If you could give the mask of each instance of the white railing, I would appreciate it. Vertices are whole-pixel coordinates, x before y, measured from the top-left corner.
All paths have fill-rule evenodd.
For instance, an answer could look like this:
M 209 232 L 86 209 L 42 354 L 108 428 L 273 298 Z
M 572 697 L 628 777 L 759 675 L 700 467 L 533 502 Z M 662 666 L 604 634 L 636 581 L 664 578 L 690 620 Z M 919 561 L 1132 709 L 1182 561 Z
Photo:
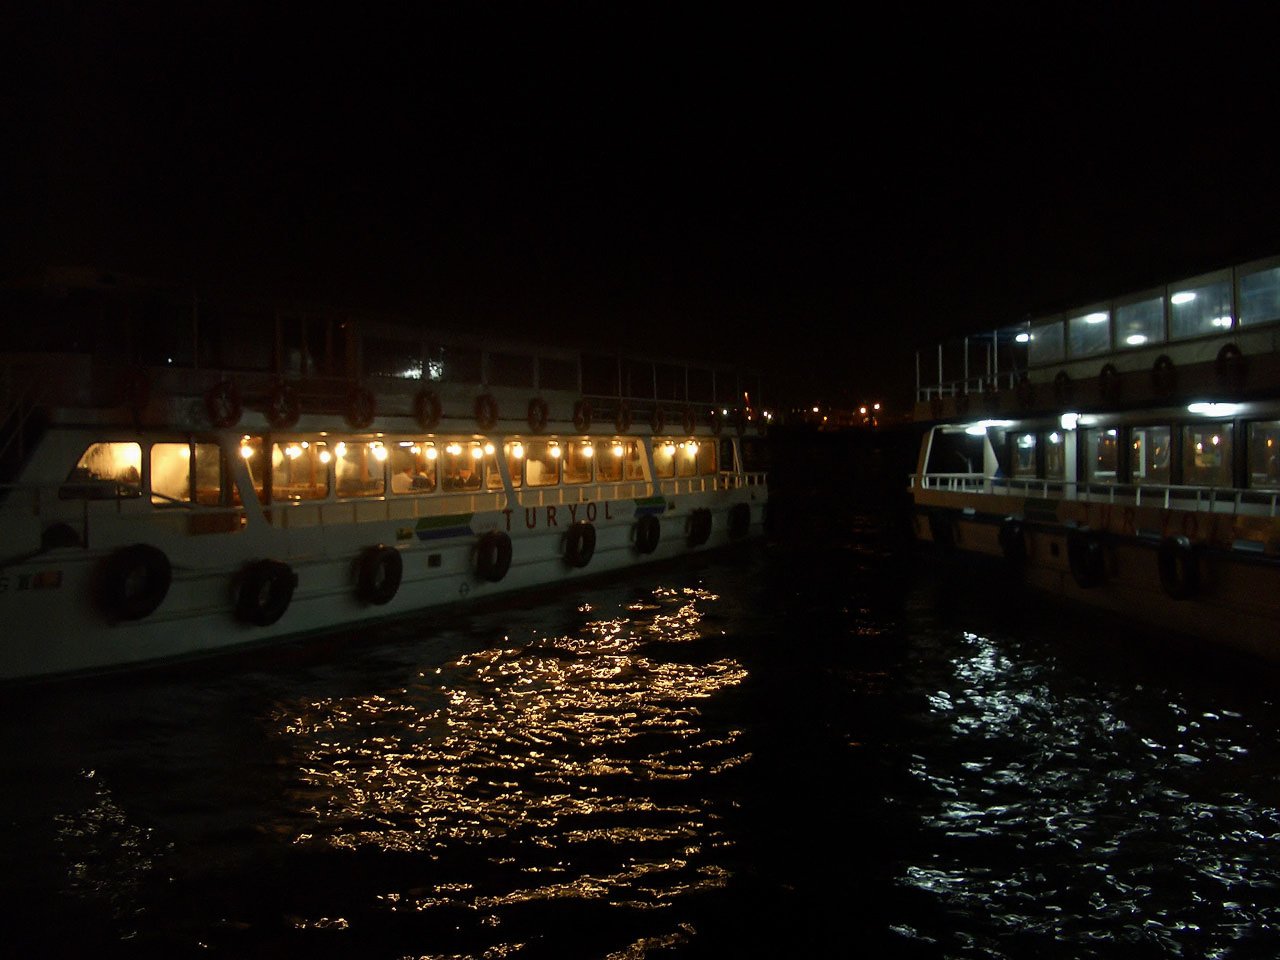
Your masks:
M 1265 491 L 1228 487 L 1152 484 L 1126 484 L 1055 480 L 1036 478 L 992 478 L 976 473 L 911 475 L 909 487 L 913 489 L 1065 499 L 1087 502 L 1102 502 L 1190 511 L 1277 516 L 1280 505 L 1280 491 Z

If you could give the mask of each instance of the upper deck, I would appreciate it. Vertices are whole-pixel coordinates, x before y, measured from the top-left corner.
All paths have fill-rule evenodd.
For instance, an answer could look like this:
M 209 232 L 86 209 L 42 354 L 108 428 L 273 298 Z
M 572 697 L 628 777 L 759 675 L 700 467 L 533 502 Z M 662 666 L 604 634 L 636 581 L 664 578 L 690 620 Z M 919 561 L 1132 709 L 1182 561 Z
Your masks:
M 1280 384 L 1280 256 L 1226 268 L 938 345 L 934 356 L 917 353 L 915 418 L 920 421 L 958 419 L 978 414 L 1011 417 L 1059 412 L 1133 409 L 1189 401 L 1273 396 Z

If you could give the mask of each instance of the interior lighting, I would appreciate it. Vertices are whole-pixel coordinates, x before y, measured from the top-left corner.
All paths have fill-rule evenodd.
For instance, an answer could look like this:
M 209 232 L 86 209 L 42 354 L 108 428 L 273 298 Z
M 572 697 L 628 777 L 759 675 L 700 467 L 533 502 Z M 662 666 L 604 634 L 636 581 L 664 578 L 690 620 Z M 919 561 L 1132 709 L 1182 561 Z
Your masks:
M 1029 342 L 1032 338 L 1030 334 L 1024 332 L 1016 335 L 1015 341 L 1019 343 L 1025 343 Z
M 986 432 L 986 427 L 981 424 L 975 424 L 967 427 L 966 426 L 965 433 L 972 436 L 985 436 Z
M 1056 444 L 1061 442 L 1061 435 L 1055 431 L 1049 435 L 1048 439 L 1051 444 Z
M 524 455 L 524 449 L 521 443 L 518 442 L 513 445 L 511 452 L 512 456 L 516 459 L 521 459 Z
M 388 456 L 388 451 L 384 446 L 378 445 L 373 448 L 373 453 L 376 460 L 382 462 L 386 460 Z
M 1084 318 L 1085 322 L 1089 324 L 1094 325 L 1106 322 L 1108 318 L 1108 314 L 1105 312 L 1096 312 L 1086 315 Z
M 613 455 L 618 458 L 622 457 L 624 453 L 623 446 L 619 443 L 615 442 L 612 446 Z
M 1222 328 L 1229 328 L 1232 324 L 1232 316 L 1220 316 L 1212 319 L 1210 323 L 1214 326 Z
M 451 442 L 446 447 L 446 452 L 451 455 L 456 456 L 461 454 L 461 445 L 455 442 Z
M 1231 416 L 1240 411 L 1242 405 L 1235 403 L 1203 402 L 1196 402 L 1188 405 L 1187 409 L 1190 413 L 1207 416 Z
M 335 451 L 337 456 L 341 457 L 345 456 L 347 448 L 344 441 L 339 441 L 336 446 Z
M 1191 302 L 1196 299 L 1196 293 L 1192 291 L 1182 291 L 1174 294 L 1170 297 L 1170 302 L 1175 305 L 1180 305 Z
M 1147 342 L 1147 336 L 1140 334 L 1134 334 L 1128 336 L 1125 342 L 1129 345 L 1136 346 Z
M 1079 420 L 1079 414 L 1072 412 L 1061 414 L 1060 421 L 1060 425 L 1063 430 L 1068 431 L 1076 430 Z
M 470 452 L 473 460 L 480 460 L 484 455 L 484 451 L 478 446 L 472 446 Z
M 484 453 L 487 455 L 493 455 L 495 451 L 495 446 L 491 443 L 486 443 L 484 446 Z
M 327 450 L 320 450 L 319 459 L 321 463 L 328 464 L 332 458 L 332 454 Z
M 594 453 L 594 447 L 589 443 L 585 443 L 581 449 L 582 455 L 587 458 L 591 458 Z
M 433 443 L 427 446 L 425 456 L 430 461 L 435 461 L 438 457 L 438 451 Z
M 561 448 L 556 444 L 552 444 L 550 448 L 549 452 L 552 458 L 560 458 L 562 454 Z
M 1220 436 L 1215 434 L 1211 436 L 1211 443 L 1216 446 L 1220 444 Z
M 253 448 L 247 444 L 242 444 L 240 451 L 242 458 L 247 459 L 251 458 L 254 454 Z

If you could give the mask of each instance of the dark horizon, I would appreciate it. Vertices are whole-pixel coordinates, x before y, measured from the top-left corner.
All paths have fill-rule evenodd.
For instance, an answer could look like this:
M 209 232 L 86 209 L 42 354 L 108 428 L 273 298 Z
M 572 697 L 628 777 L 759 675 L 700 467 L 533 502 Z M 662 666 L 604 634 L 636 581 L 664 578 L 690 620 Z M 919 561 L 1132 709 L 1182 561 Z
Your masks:
M 1156 24 L 1105 12 L 1006 24 L 997 10 L 921 26 L 923 44 L 906 51 L 810 17 L 731 25 L 563 7 L 390 15 L 366 36 L 339 22 L 297 21 L 253 11 L 30 13 L 15 34 L 24 81 L 16 101 L 19 170 L 10 275 L 68 263 L 157 277 L 208 289 L 398 314 L 434 326 L 743 364 L 767 370 L 782 400 L 908 399 L 915 354 L 943 337 L 984 330 L 1280 252 L 1280 201 L 1268 128 L 1276 100 L 1261 52 L 1249 49 L 1260 24 L 1227 23 L 1208 5 L 1193 20 Z M 1177 37 L 1191 45 L 1176 56 L 1160 52 Z M 1233 57 L 1210 56 L 1229 38 Z

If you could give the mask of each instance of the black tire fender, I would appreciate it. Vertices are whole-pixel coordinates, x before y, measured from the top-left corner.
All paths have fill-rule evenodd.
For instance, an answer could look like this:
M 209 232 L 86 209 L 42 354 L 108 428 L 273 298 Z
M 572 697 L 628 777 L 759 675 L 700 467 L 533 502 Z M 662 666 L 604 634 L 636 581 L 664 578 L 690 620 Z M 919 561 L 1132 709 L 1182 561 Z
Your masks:
M 661 527 L 660 522 L 654 514 L 645 514 L 638 519 L 634 527 L 634 545 L 637 552 L 643 555 L 651 554 L 656 548 L 659 542 L 661 534 Z
M 564 544 L 564 557 L 569 566 L 576 568 L 583 568 L 589 563 L 593 556 L 596 545 L 596 530 L 594 524 L 585 520 L 580 520 L 573 523 L 565 535 Z
M 475 550 L 475 573 L 480 579 L 490 582 L 499 582 L 505 577 L 511 565 L 513 554 L 511 537 L 503 531 L 491 530 L 482 535 L 477 542 Z
M 278 621 L 289 607 L 299 579 L 288 564 L 270 559 L 262 559 L 248 563 L 241 572 L 236 593 L 235 616 L 241 621 L 259 626 L 268 626 Z
M 396 549 L 383 543 L 364 549 L 357 561 L 357 579 L 356 596 L 364 603 L 375 605 L 385 605 L 395 597 L 403 577 L 403 559 Z
M 166 554 L 154 545 L 138 543 L 118 549 L 104 559 L 99 578 L 99 605 L 109 618 L 116 620 L 139 620 L 148 616 L 160 606 L 166 596 L 172 581 L 172 566 Z

